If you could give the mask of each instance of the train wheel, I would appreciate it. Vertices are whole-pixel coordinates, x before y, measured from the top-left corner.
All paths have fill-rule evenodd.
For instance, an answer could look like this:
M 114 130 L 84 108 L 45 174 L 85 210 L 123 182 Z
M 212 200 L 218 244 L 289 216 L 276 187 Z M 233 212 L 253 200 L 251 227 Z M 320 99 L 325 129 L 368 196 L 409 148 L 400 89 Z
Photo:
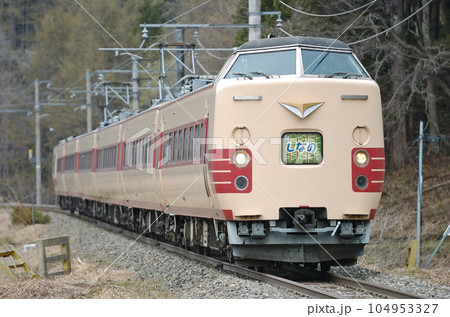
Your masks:
M 229 263 L 234 263 L 234 258 L 231 246 L 229 244 L 226 249 L 226 252 Z
M 305 263 L 304 266 L 306 268 L 313 269 L 317 269 L 318 265 L 318 263 Z
M 329 266 L 331 265 L 325 262 L 321 262 L 320 265 L 320 270 L 325 273 L 330 271 L 331 266 Z

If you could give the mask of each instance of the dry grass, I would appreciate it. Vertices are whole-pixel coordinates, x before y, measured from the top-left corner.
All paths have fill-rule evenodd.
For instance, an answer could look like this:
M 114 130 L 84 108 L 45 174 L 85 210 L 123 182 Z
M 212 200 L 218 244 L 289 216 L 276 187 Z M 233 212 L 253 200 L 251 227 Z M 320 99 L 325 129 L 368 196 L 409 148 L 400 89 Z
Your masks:
M 76 254 L 72 259 L 72 273 L 51 278 L 38 280 L 33 279 L 21 269 L 16 269 L 19 281 L 15 282 L 0 273 L 0 299 L 4 298 L 15 299 L 54 299 L 91 298 L 98 299 L 109 298 L 113 299 L 122 298 L 126 299 L 173 298 L 170 294 L 160 289 L 159 285 L 149 280 L 141 280 L 134 271 L 120 269 L 112 267 L 105 271 L 107 263 L 93 263 L 87 259 L 82 259 Z M 47 237 L 46 232 L 49 225 L 37 225 L 31 226 L 11 225 L 9 221 L 10 210 L 0 209 L 0 244 L 12 243 L 33 268 L 37 270 L 38 265 L 36 248 L 28 252 L 23 252 L 23 245 L 36 243 L 38 239 Z M 47 254 L 61 252 L 59 247 L 50 247 L 46 249 Z M 50 271 L 55 271 L 55 268 L 50 268 Z
M 9 281 L 1 281 L 0 286 L 0 298 L 19 299 L 82 299 L 86 298 L 95 299 L 142 299 L 171 298 L 168 294 L 160 290 L 151 281 L 138 280 L 134 271 L 122 270 L 111 268 L 105 272 L 104 267 L 82 262 L 79 258 L 72 265 L 73 270 L 71 274 L 58 276 L 52 278 L 39 280 L 31 279 L 24 279 L 17 282 Z
M 450 285 L 450 275 L 448 264 L 450 260 L 450 238 L 446 239 L 433 259 L 427 270 L 405 268 L 406 256 L 410 241 L 416 238 L 417 183 L 418 176 L 416 164 L 412 164 L 399 171 L 388 173 L 379 210 L 372 224 L 371 242 L 366 248 L 366 254 L 357 261 L 362 266 L 388 272 L 394 272 L 398 274 L 411 275 L 438 283 Z M 443 156 L 433 159 L 425 159 L 423 170 L 424 182 L 423 189 L 421 249 L 421 267 L 423 267 L 441 238 L 450 222 L 450 157 Z

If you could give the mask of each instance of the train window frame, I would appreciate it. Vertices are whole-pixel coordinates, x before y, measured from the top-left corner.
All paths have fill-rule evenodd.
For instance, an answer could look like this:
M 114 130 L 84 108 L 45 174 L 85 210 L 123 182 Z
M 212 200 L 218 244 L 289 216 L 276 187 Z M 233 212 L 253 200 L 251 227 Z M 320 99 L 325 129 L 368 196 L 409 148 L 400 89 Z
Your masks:
M 362 77 L 352 77 L 350 78 L 365 79 L 371 79 L 370 75 L 368 72 L 354 53 L 354 52 L 346 50 L 328 49 L 308 47 L 299 47 L 299 56 L 298 58 L 300 70 L 300 77 L 311 77 L 315 78 L 319 77 L 324 78 L 337 78 L 333 76 L 327 77 L 323 76 L 328 74 L 309 74 L 305 73 L 303 57 L 303 50 L 308 51 L 317 51 L 325 53 L 333 53 L 348 54 L 352 56 L 356 64 L 364 74 Z
M 324 161 L 324 139 L 323 134 L 317 131 L 286 131 L 281 135 L 280 152 L 281 163 L 284 165 L 293 166 L 310 166 L 319 165 L 323 163 Z M 310 134 L 308 135 L 314 134 L 319 135 L 321 138 L 321 157 L 320 161 L 314 162 L 308 163 L 310 162 L 302 163 L 290 162 L 286 162 L 284 155 L 285 154 L 284 149 L 284 144 L 285 144 L 283 140 L 286 134 Z

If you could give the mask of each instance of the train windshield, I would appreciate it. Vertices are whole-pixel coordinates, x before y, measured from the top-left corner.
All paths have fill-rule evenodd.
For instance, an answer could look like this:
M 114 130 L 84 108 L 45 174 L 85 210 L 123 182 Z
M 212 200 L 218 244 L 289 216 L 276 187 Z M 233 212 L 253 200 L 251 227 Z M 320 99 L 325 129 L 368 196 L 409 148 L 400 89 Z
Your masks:
M 284 50 L 282 51 L 276 51 L 256 53 L 241 54 L 237 59 L 225 77 L 226 78 L 246 77 L 249 78 L 265 76 L 266 77 L 276 75 L 276 76 L 289 75 L 296 75 L 296 50 Z
M 326 51 L 313 50 L 301 49 L 302 55 L 304 74 L 315 75 L 323 75 L 332 77 L 337 76 L 342 76 L 369 77 L 353 55 L 349 53 Z

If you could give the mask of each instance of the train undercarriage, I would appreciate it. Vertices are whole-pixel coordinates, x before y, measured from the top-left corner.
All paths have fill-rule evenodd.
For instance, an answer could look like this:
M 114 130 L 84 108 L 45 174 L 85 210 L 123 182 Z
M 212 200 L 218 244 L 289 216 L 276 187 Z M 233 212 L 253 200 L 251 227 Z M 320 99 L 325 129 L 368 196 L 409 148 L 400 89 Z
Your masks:
M 280 220 L 274 221 L 247 222 L 241 221 L 227 221 L 169 214 L 159 211 L 115 205 L 74 197 L 59 196 L 59 204 L 62 210 L 78 211 L 79 214 L 105 222 L 127 230 L 137 232 L 145 236 L 177 245 L 205 255 L 214 254 L 225 257 L 231 262 L 244 266 L 253 267 L 276 266 L 282 262 L 302 264 L 308 267 L 316 268 L 320 265 L 321 270 L 326 271 L 332 266 L 340 265 L 345 266 L 356 264 L 357 257 L 364 254 L 364 246 L 369 240 L 369 221 L 340 222 L 323 220 L 324 210 L 305 211 L 301 212 L 297 211 L 292 212 L 293 217 L 300 217 L 306 213 L 306 223 L 300 228 L 289 217 L 281 215 L 290 211 L 280 210 Z M 314 222 L 314 229 L 309 222 Z M 312 212 L 317 218 L 311 216 Z

